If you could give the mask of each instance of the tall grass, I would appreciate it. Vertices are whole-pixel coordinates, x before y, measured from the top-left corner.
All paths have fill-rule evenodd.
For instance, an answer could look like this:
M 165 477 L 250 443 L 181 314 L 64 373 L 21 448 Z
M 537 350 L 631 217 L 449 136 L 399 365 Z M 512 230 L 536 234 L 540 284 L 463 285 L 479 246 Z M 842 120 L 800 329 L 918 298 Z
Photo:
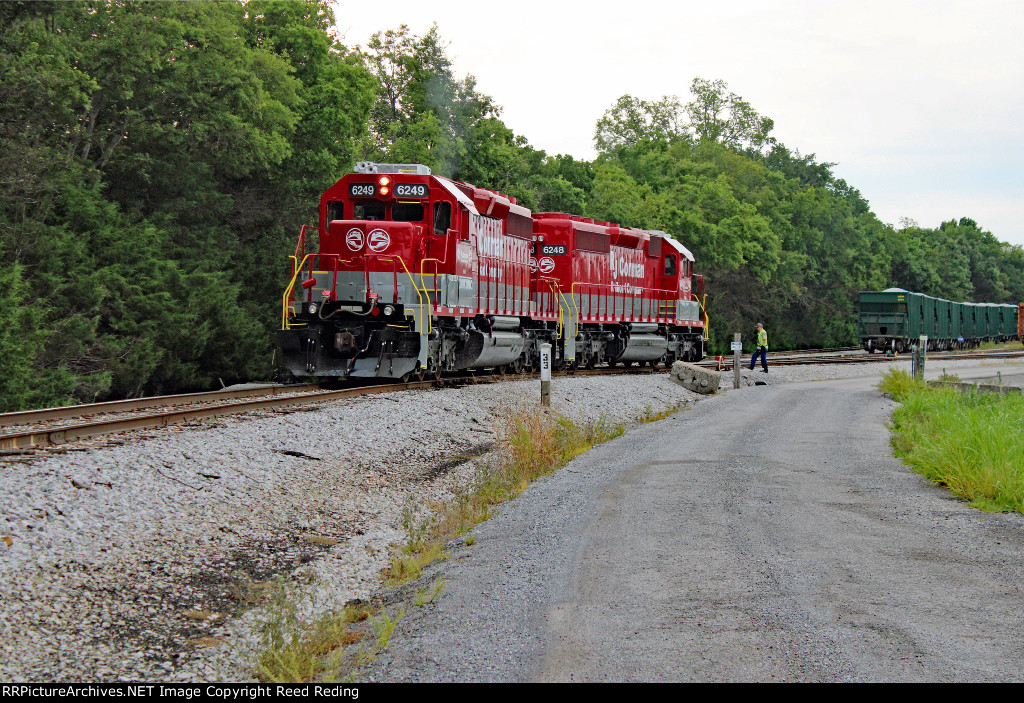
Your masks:
M 497 450 L 491 459 L 479 467 L 477 475 L 471 485 L 447 505 L 433 505 L 430 516 L 416 521 L 407 516 L 405 523 L 407 538 L 384 576 L 387 584 L 396 585 L 419 577 L 427 564 L 445 556 L 445 545 L 450 539 L 463 535 L 475 525 L 490 518 L 493 507 L 518 496 L 535 480 L 556 470 L 578 455 L 601 443 L 622 435 L 627 427 L 622 423 L 612 423 L 603 417 L 595 422 L 579 423 L 557 413 L 531 406 L 507 408 L 499 414 L 496 424 Z M 649 412 L 636 420 L 641 423 L 666 416 Z
M 1024 442 L 1019 431 L 1024 425 L 1024 394 L 1005 395 L 930 387 L 899 371 L 889 371 L 880 387 L 903 405 L 894 412 L 892 443 L 897 455 L 920 473 L 984 510 L 1024 512 Z

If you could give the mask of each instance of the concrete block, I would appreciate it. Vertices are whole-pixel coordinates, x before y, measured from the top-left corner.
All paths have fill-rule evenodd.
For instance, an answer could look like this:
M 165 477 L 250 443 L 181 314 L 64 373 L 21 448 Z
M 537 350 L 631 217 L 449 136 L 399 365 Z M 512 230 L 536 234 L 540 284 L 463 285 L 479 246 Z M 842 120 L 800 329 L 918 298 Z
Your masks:
M 721 372 L 706 369 L 686 362 L 676 361 L 672 366 L 670 373 L 671 380 L 687 389 L 698 393 L 707 395 L 716 393 L 719 388 Z

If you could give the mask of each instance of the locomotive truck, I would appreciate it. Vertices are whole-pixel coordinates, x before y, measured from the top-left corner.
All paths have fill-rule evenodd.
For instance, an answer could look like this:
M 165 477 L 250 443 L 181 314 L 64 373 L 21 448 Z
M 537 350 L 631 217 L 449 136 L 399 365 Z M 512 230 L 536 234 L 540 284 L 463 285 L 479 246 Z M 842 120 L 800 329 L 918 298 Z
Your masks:
M 538 366 L 541 343 L 551 343 L 555 368 L 667 363 L 704 358 L 707 348 L 704 279 L 693 272 L 694 256 L 667 233 L 638 229 L 564 213 L 533 213 L 510 196 L 432 174 L 426 165 L 361 162 L 321 195 L 318 227 L 303 226 L 291 263 L 291 276 L 282 298 L 281 365 L 297 378 L 371 377 L 409 380 L 441 376 L 444 372 L 473 369 L 520 372 Z

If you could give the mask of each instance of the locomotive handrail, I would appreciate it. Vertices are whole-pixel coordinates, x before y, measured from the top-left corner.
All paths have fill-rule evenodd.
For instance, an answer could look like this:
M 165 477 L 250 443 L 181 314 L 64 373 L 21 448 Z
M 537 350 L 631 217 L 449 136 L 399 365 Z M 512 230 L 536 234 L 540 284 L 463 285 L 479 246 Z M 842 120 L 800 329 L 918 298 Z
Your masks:
M 419 328 L 422 333 L 423 320 L 424 318 L 423 311 L 423 297 L 426 295 L 425 290 L 421 290 L 416 284 L 414 279 L 405 262 L 403 257 L 399 256 L 389 257 L 372 257 L 378 260 L 394 262 L 395 258 L 400 262 L 413 288 L 417 293 L 419 312 Z M 432 315 L 427 317 L 427 334 L 432 333 Z M 397 277 L 396 277 L 395 288 L 395 296 L 397 296 Z M 396 276 L 397 276 L 397 267 L 396 269 Z
M 678 293 L 668 289 L 650 289 L 650 292 L 658 297 L 652 298 L 652 308 L 654 300 L 658 302 L 658 310 L 654 317 L 658 319 L 662 318 L 662 314 L 660 308 L 663 301 L 674 302 L 679 298 L 673 297 L 661 297 L 656 294 L 666 294 L 669 296 L 678 295 Z M 576 303 L 575 298 L 575 290 L 577 286 L 599 289 L 599 296 L 604 289 L 608 289 L 607 298 L 613 298 L 614 297 L 610 290 L 610 284 L 602 283 L 592 283 L 577 281 L 572 284 L 571 293 L 574 307 Z M 593 315 L 588 300 L 588 315 Z M 637 296 L 631 296 L 619 295 L 624 298 L 629 297 L 635 300 Z M 614 317 L 614 313 L 609 313 L 609 317 Z M 674 318 L 674 314 L 668 316 L 669 319 Z M 578 307 L 576 312 L 579 314 Z
M 575 317 L 570 314 L 570 321 L 572 324 L 571 334 L 574 339 L 576 335 L 578 323 L 578 309 Z M 570 308 L 565 298 L 557 281 L 556 280 L 555 285 L 556 292 L 558 296 L 565 304 L 567 310 Z M 559 335 L 562 339 L 562 330 L 564 327 L 562 310 L 562 306 L 559 304 Z M 573 298 L 573 306 L 575 309 L 575 301 Z
M 288 311 L 291 309 L 289 303 L 294 285 L 306 261 L 313 254 L 308 254 L 303 257 L 301 263 L 296 264 L 297 260 L 297 256 L 290 256 L 293 267 L 293 272 L 290 280 L 285 290 L 282 300 L 282 329 L 291 329 L 288 325 Z
M 319 231 L 319 228 L 312 225 L 305 224 L 301 226 L 300 233 L 296 248 L 295 255 L 291 258 L 297 261 L 300 254 L 300 248 L 303 255 L 305 253 L 305 232 L 307 228 Z
M 709 340 L 709 336 L 710 320 L 706 308 L 706 295 L 705 293 L 702 300 L 698 299 L 701 309 L 704 314 L 704 323 L 703 338 L 705 341 Z
M 288 322 L 289 303 L 291 300 L 294 286 L 308 259 L 310 262 L 310 279 L 315 275 L 312 266 L 312 259 L 322 257 L 334 260 L 333 268 L 334 278 L 332 284 L 332 294 L 336 288 L 338 268 L 339 263 L 351 264 L 351 260 L 342 260 L 338 254 L 321 254 L 309 253 L 304 256 L 301 262 L 296 265 L 297 257 L 293 256 L 289 256 L 293 267 L 293 273 L 282 297 L 282 325 L 281 329 L 290 329 Z
M 434 278 L 434 288 L 430 289 L 435 292 L 435 296 L 433 304 L 434 308 L 433 312 L 440 308 L 437 299 L 437 294 L 440 290 L 437 286 L 437 281 L 439 274 L 438 270 L 440 265 L 446 263 L 447 255 L 443 261 L 434 257 L 423 258 L 420 263 L 420 271 L 419 275 L 424 293 L 428 290 L 426 287 L 424 278 L 424 269 L 427 262 L 431 261 L 435 262 L 435 272 L 431 274 Z

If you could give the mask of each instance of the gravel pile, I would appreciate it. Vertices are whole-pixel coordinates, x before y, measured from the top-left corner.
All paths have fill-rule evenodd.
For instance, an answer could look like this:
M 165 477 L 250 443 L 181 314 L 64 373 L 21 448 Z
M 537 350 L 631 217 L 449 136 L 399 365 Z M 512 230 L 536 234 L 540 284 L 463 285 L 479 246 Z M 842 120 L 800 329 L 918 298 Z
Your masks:
M 505 407 L 534 406 L 540 394 L 538 381 L 508 381 L 442 390 L 410 391 L 202 422 L 149 434 L 136 434 L 64 447 L 20 463 L 6 462 L 0 486 L 0 679 L 11 681 L 231 681 L 252 679 L 251 651 L 260 612 L 252 607 L 256 595 L 279 575 L 305 583 L 312 607 L 324 611 L 373 594 L 395 545 L 404 539 L 403 518 L 422 512 L 430 501 L 447 501 L 474 480 L 477 459 L 487 459 L 494 446 L 496 419 Z M 577 421 L 630 422 L 702 398 L 659 375 L 556 378 L 552 384 L 552 407 Z M 881 367 L 872 364 L 773 368 L 768 375 L 743 369 L 744 383 L 776 383 L 877 374 Z M 722 374 L 722 389 L 732 388 L 732 372 Z

